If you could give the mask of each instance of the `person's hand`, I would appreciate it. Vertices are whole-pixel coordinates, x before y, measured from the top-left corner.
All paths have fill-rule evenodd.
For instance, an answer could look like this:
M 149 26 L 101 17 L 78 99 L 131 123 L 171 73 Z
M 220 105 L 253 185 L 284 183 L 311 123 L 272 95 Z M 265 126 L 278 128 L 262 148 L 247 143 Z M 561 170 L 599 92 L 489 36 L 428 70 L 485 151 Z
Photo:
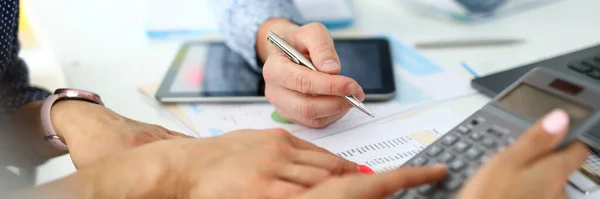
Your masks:
M 365 175 L 355 174 L 332 178 L 316 186 L 303 194 L 298 198 L 305 199 L 318 199 L 322 198 L 333 199 L 379 199 L 388 196 L 401 189 L 406 189 L 416 187 L 422 185 L 435 183 L 441 180 L 445 177 L 447 170 L 445 165 L 437 165 L 426 167 L 403 167 L 392 171 L 370 175 Z
M 553 150 L 560 142 L 568 130 L 569 118 L 563 110 L 555 110 L 547 115 L 520 137 L 518 141 L 486 162 L 466 184 L 457 198 L 466 199 L 491 198 L 508 199 L 551 198 L 567 198 L 564 188 L 569 176 L 585 162 L 589 154 L 586 146 L 578 140 L 557 152 Z
M 217 137 L 196 139 L 175 139 L 159 141 L 139 147 L 90 167 L 81 170 L 94 184 L 84 186 L 83 192 L 93 188 L 95 198 L 217 198 L 223 199 L 232 198 L 287 198 L 296 196 L 315 185 L 333 176 L 357 173 L 357 165 L 312 144 L 299 139 L 279 128 L 269 130 L 244 130 L 225 134 Z
M 295 123 L 318 128 L 326 126 L 336 121 L 345 115 L 352 106 L 341 97 L 354 95 L 362 101 L 365 97 L 364 92 L 359 84 L 351 78 L 339 75 L 342 65 L 338 56 L 331 36 L 326 27 L 319 23 L 312 23 L 299 27 L 285 19 L 273 19 L 264 23 L 260 28 L 257 38 L 257 49 L 260 56 L 265 62 L 263 69 L 263 74 L 265 82 L 265 96 L 282 117 Z M 281 52 L 268 43 L 266 35 L 270 29 L 279 35 L 297 50 L 305 55 L 315 66 L 319 72 L 313 71 L 308 68 L 294 63 Z
M 120 115 L 104 107 L 87 102 L 70 100 L 57 103 L 53 108 L 51 114 L 52 122 L 57 134 L 66 140 L 73 163 L 79 169 L 95 164 L 109 157 L 131 148 L 159 140 L 186 137 L 191 137 L 186 135 L 166 129 L 160 126 L 139 122 Z
M 358 172 L 358 165 L 333 154 L 319 147 L 295 137 L 284 130 L 273 129 L 271 130 L 246 130 L 228 133 L 213 139 L 211 147 L 203 146 L 192 141 L 186 143 L 190 148 L 184 150 L 195 151 L 203 151 L 210 150 L 219 152 L 207 154 L 210 158 L 200 158 L 202 154 L 191 152 L 185 156 L 176 158 L 189 160 L 179 165 L 183 167 L 181 175 L 189 177 L 188 181 L 196 182 L 191 187 L 189 198 L 287 198 L 301 193 L 307 189 L 333 176 Z

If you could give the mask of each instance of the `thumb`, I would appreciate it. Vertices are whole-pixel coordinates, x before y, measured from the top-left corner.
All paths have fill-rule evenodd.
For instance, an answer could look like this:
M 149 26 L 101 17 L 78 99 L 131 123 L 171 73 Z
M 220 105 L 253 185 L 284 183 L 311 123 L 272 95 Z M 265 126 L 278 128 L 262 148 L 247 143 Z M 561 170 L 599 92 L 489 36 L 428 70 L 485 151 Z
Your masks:
M 349 183 L 355 187 L 348 187 L 344 190 L 338 190 L 341 191 L 346 191 L 347 193 L 345 198 L 354 198 L 358 199 L 365 198 L 381 198 L 386 197 L 401 189 L 413 188 L 414 187 L 426 184 L 431 184 L 442 180 L 446 176 L 447 170 L 446 165 L 433 165 L 435 166 L 421 167 L 411 167 L 401 168 L 393 171 L 371 175 L 361 176 L 364 177 L 356 182 L 358 183 Z
M 514 163 L 521 165 L 526 164 L 552 151 L 561 141 L 565 136 L 568 130 L 570 122 L 569 120 L 569 116 L 563 109 L 555 109 L 546 115 L 532 126 L 519 138 L 515 144 L 508 149 L 507 153 L 510 153 L 511 160 Z
M 309 55 L 312 62 L 319 71 L 334 75 L 339 73 L 341 70 L 341 65 L 340 60 L 335 48 L 333 40 L 329 32 L 325 26 L 319 23 L 310 23 L 297 29 L 293 36 L 293 44 L 299 51 L 304 53 L 308 52 Z

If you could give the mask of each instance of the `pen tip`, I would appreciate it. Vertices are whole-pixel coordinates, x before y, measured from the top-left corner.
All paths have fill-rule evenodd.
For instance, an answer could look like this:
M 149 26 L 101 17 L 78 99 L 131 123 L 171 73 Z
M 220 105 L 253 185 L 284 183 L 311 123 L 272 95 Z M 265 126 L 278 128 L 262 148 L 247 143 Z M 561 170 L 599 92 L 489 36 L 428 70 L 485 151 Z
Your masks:
M 372 116 L 370 117 L 374 118 L 374 114 L 372 113 L 370 113 L 369 116 Z

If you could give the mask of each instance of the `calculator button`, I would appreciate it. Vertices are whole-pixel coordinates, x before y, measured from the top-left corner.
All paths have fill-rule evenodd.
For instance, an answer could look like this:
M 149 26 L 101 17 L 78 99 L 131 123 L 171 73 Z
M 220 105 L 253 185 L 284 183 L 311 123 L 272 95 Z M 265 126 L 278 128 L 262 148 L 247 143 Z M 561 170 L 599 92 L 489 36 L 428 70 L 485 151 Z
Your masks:
M 434 199 L 445 199 L 449 198 L 449 193 L 448 193 L 444 191 L 439 190 L 431 197 L 429 198 Z
M 514 144 L 515 140 L 516 139 L 512 137 L 508 137 L 507 140 L 507 144 L 510 145 Z
M 574 64 L 569 64 L 569 68 L 578 72 L 582 73 L 586 73 L 588 71 L 592 69 L 590 66 L 585 65 L 581 63 L 572 63 Z
M 471 129 L 465 126 L 462 125 L 458 127 L 457 130 L 458 132 L 464 135 L 468 134 L 471 130 Z
M 464 174 L 464 178 L 467 179 L 472 176 L 474 175 L 478 168 L 479 167 L 471 167 L 467 168 L 463 174 Z
M 471 124 L 467 124 L 466 127 L 468 129 L 473 129 L 474 127 L 475 126 Z
M 474 126 L 475 126 L 482 123 L 486 121 L 486 119 L 480 116 L 479 116 L 475 118 L 471 121 L 471 125 Z
M 506 146 L 502 144 L 499 144 L 496 148 L 496 152 L 501 152 L 505 150 Z
M 454 155 L 447 152 L 443 154 L 440 158 L 440 160 L 444 163 L 448 163 L 454 159 L 455 157 Z
M 494 148 L 496 146 L 496 142 L 492 139 L 488 137 L 487 137 L 485 138 L 484 138 L 482 142 L 483 146 L 487 147 L 488 148 Z
M 470 137 L 472 139 L 476 141 L 478 141 L 482 139 L 483 137 L 483 133 L 479 132 L 475 132 L 471 134 Z
M 480 164 L 481 163 L 483 163 L 487 162 L 488 158 L 489 160 L 489 155 L 485 155 L 483 156 L 479 159 Z
M 593 68 L 600 68 L 600 64 L 593 59 L 595 58 L 591 58 L 591 59 L 586 60 L 582 62 L 585 65 L 589 66 Z
M 503 133 L 504 134 L 502 130 L 497 128 L 489 128 L 487 131 L 488 134 L 493 135 L 497 137 L 502 137 Z
M 427 154 L 431 157 L 435 157 L 441 153 L 442 151 L 443 153 L 443 148 L 437 146 L 433 146 L 428 150 Z
M 442 143 L 447 146 L 452 146 L 458 139 L 459 138 L 453 135 L 447 135 L 442 138 Z
M 424 185 L 423 185 L 417 188 L 417 191 L 422 194 L 426 195 L 432 193 L 433 191 L 433 186 L 428 184 Z
M 596 79 L 600 79 L 600 70 L 596 69 L 592 70 L 588 72 L 587 73 L 588 76 L 593 78 Z
M 412 165 L 415 166 L 421 166 L 425 165 L 428 161 L 428 159 L 423 157 L 418 157 L 416 158 L 412 161 Z
M 481 156 L 482 152 L 483 151 L 476 149 L 478 148 L 472 147 L 474 148 L 470 148 L 466 153 L 466 156 L 473 160 L 475 160 Z
M 447 181 L 444 181 L 444 183 L 443 185 L 445 189 L 453 191 L 453 190 L 457 190 L 462 185 L 462 181 L 458 178 L 453 178 Z
M 405 194 L 406 196 L 407 191 L 405 190 L 400 190 L 402 191 L 398 191 L 393 194 L 389 197 L 387 198 L 393 199 L 403 197 Z
M 467 150 L 470 146 L 471 145 L 462 141 L 460 141 L 454 146 L 454 150 L 458 152 L 462 152 L 461 153 Z
M 480 123 L 476 120 L 472 120 L 471 123 L 472 126 L 475 126 L 479 124 Z
M 483 117 L 479 116 L 474 120 L 478 121 L 478 123 L 482 123 L 486 121 L 487 120 Z
M 459 159 L 456 160 L 451 163 L 450 162 L 449 168 L 454 171 L 460 171 L 466 167 L 466 163 L 463 161 Z

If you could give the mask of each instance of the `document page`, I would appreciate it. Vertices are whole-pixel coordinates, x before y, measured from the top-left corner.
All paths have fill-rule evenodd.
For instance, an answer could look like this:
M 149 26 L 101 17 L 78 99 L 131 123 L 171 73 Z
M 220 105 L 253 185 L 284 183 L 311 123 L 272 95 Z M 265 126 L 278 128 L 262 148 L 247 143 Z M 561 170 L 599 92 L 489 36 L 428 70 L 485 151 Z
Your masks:
M 313 143 L 326 149 L 339 156 L 359 164 L 363 164 L 369 166 L 376 172 L 381 172 L 391 170 L 399 167 L 411 158 L 451 129 L 463 119 L 458 116 L 448 109 L 444 108 L 440 109 L 423 112 L 414 112 L 394 117 L 340 133 L 312 141 Z

